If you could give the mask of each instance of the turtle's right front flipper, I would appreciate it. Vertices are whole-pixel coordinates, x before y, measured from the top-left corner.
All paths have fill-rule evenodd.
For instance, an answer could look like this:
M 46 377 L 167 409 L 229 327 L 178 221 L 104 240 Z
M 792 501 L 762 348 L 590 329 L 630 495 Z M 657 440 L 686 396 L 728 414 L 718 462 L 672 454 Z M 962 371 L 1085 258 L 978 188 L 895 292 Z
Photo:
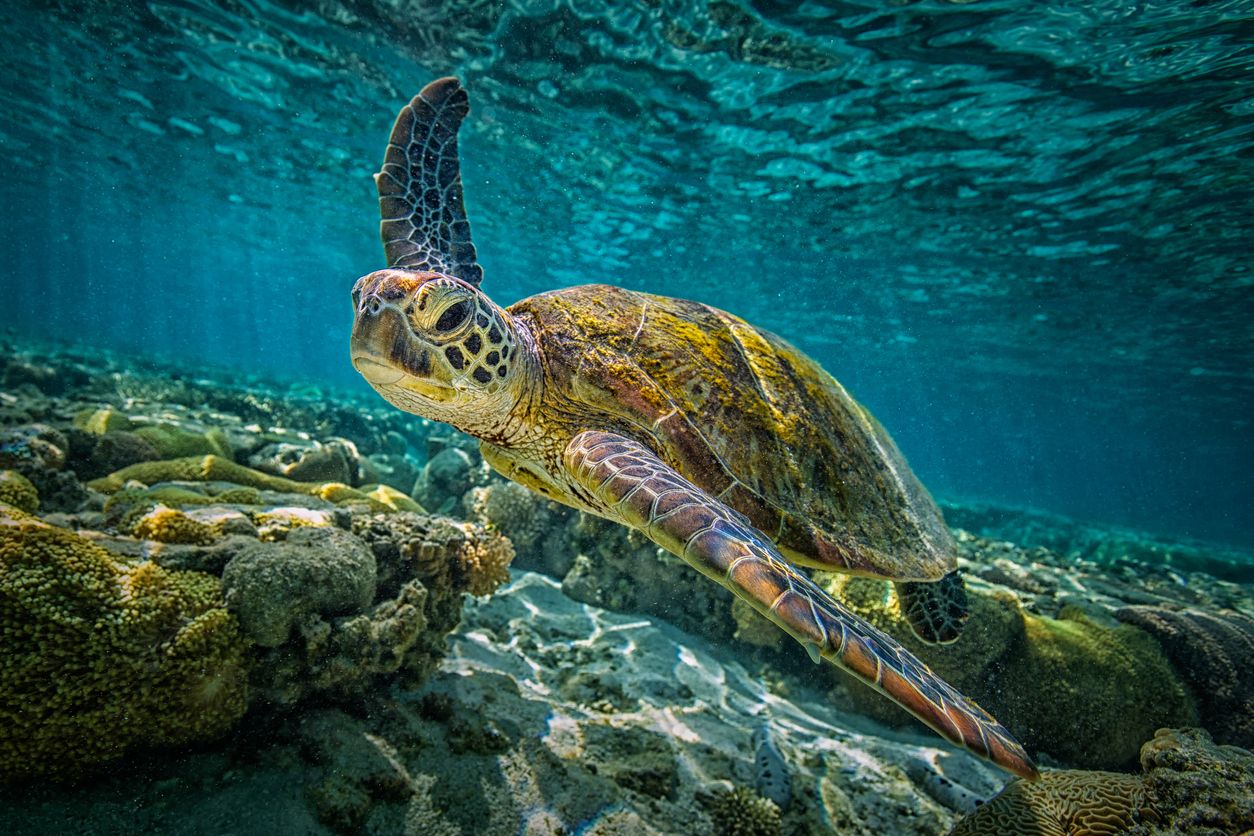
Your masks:
M 604 509 L 605 515 L 642 531 L 654 541 L 732 591 L 807 647 L 813 656 L 828 659 L 894 700 L 945 738 L 1021 776 L 1036 777 L 1038 771 L 1020 744 L 997 721 L 953 688 L 897 642 L 837 602 L 788 564 L 765 536 L 739 514 L 687 480 L 641 443 L 609 432 L 584 431 L 570 441 L 563 456 L 570 476 Z

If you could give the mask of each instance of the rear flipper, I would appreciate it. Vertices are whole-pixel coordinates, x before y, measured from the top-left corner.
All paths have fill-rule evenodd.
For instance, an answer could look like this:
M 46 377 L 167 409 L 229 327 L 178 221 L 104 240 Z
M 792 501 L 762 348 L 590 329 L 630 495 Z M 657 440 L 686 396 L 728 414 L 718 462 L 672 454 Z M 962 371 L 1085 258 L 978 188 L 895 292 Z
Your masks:
M 742 516 L 684 478 L 641 443 L 609 432 L 584 431 L 569 442 L 563 459 L 581 494 L 600 507 L 602 515 L 631 526 L 727 588 L 801 642 L 815 659 L 826 658 L 886 695 L 945 738 L 1021 776 L 1036 778 L 1038 771 L 1019 743 L 992 717 L 963 696 L 893 639 L 845 608 L 787 563 L 769 540 Z
M 909 622 L 915 634 L 922 640 L 931 644 L 948 644 L 957 640 L 969 615 L 968 602 L 964 583 L 959 570 L 954 570 L 936 582 L 896 582 L 895 587 L 901 612 Z

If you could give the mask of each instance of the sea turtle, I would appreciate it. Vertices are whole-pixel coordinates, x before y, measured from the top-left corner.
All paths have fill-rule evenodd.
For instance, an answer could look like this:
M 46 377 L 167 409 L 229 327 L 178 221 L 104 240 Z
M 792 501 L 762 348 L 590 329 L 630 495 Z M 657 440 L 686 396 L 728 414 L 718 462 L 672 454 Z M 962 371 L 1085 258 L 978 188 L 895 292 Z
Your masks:
M 930 640 L 953 640 L 966 610 L 950 536 L 935 505 L 880 424 L 816 363 L 775 335 L 711 306 L 599 284 L 541 293 L 502 310 L 479 289 L 482 276 L 464 207 L 456 137 L 469 108 L 467 93 L 454 77 L 430 83 L 398 113 L 377 183 L 388 267 L 360 278 L 353 289 L 352 364 L 381 395 L 400 409 L 450 424 L 480 439 L 484 457 L 499 473 L 559 502 L 634 528 L 740 597 L 804 645 L 814 659 L 827 658 L 893 699 L 942 736 L 1024 777 L 1037 774 L 1032 761 L 1007 730 L 896 642 L 824 593 L 796 564 L 893 579 L 916 630 Z

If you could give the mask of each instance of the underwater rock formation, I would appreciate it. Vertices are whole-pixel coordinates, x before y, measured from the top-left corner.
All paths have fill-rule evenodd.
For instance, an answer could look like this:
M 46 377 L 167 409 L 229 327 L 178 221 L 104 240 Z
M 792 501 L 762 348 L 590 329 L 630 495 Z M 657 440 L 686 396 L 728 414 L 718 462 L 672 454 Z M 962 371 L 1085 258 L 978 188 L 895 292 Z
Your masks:
M 1254 829 L 1254 753 L 1239 747 L 1215 744 L 1208 733 L 1201 729 L 1162 729 L 1142 748 L 1140 760 L 1145 774 L 1145 785 L 1160 820 L 1128 831 L 1135 836 L 1163 836 L 1179 833 L 1248 833 Z
M 298 444 L 290 441 L 266 445 L 249 457 L 249 465 L 254 469 L 302 482 L 339 482 L 352 485 L 357 474 L 356 461 L 351 464 L 346 449 L 346 445 L 311 441 Z
M 246 635 L 261 647 L 275 647 L 286 641 L 294 626 L 311 615 L 332 616 L 358 612 L 373 602 L 376 589 L 376 566 L 373 553 L 357 538 L 347 532 L 329 527 L 304 526 L 292 530 L 283 543 L 258 543 L 241 551 L 226 566 L 221 580 L 227 605 L 238 617 Z
M 1206 612 L 1195 609 L 1171 609 L 1159 606 L 1134 606 L 1118 610 L 1115 615 L 1120 621 L 1140 627 L 1154 637 L 1163 648 L 1172 664 L 1185 680 L 1198 704 L 1203 724 L 1219 742 L 1254 749 L 1254 619 L 1235 611 Z
M 415 498 L 425 506 L 439 513 L 454 513 L 460 504 L 463 496 L 477 481 L 476 466 L 477 454 L 472 458 L 471 454 L 459 447 L 449 446 L 441 450 L 428 460 L 415 483 L 411 492 Z
M 151 562 L 125 561 L 69 531 L 59 529 L 8 506 L 0 505 L 0 635 L 4 635 L 4 665 L 0 667 L 0 779 L 42 777 L 70 779 L 137 746 L 167 745 L 210 739 L 230 728 L 244 712 L 246 701 L 246 643 L 233 616 L 223 607 L 218 579 L 198 573 L 166 571 Z

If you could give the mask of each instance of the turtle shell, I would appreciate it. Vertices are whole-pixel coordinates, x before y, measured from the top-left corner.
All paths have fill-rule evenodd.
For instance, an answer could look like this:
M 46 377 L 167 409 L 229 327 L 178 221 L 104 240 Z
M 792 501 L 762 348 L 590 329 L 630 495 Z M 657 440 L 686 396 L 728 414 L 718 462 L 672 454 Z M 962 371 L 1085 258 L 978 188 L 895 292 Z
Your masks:
M 605 285 L 587 285 L 540 294 L 518 302 L 508 310 L 532 333 L 541 356 L 545 391 L 537 421 L 558 433 L 604 428 L 644 441 L 681 474 L 744 515 L 797 563 L 899 580 L 937 580 L 955 568 L 954 545 L 937 507 L 882 426 L 832 376 L 786 341 L 729 313 L 695 302 L 645 294 Z

